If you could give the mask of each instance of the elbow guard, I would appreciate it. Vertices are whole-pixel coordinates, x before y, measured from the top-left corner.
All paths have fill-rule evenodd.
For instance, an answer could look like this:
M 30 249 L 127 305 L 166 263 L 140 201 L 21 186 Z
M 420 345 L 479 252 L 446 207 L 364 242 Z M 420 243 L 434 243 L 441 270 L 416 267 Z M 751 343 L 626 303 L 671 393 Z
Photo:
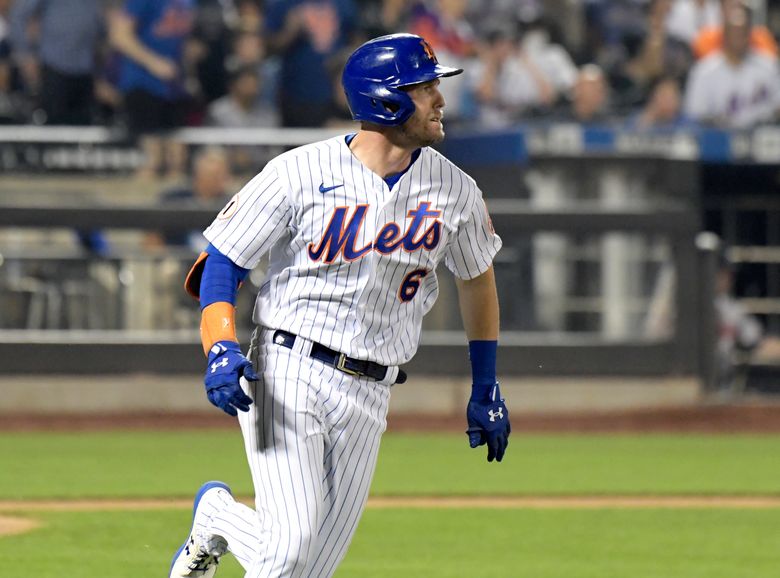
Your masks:
M 238 289 L 250 271 L 237 265 L 210 244 L 205 252 L 201 253 L 189 272 L 185 281 L 185 290 L 192 296 L 200 301 L 201 310 L 215 302 L 225 302 L 235 305 Z

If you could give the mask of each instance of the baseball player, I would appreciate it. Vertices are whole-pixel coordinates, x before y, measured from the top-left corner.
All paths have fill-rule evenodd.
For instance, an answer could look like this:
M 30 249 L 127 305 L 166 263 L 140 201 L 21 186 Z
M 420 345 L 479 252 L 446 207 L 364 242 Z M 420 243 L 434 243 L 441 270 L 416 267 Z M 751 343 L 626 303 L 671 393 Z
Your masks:
M 379 37 L 359 47 L 346 63 L 342 81 L 354 119 L 361 122 L 359 132 L 304 146 L 276 157 L 230 201 L 204 233 L 210 244 L 189 273 L 185 287 L 200 300 L 202 341 L 208 360 L 204 384 L 210 401 L 239 420 L 256 494 L 254 509 L 235 501 L 224 482 L 208 482 L 196 495 L 190 534 L 171 562 L 170 577 L 213 577 L 221 555 L 230 550 L 252 578 L 331 577 L 346 551 L 365 505 L 386 421 L 391 385 L 407 380 L 399 366 L 411 359 L 418 346 L 422 318 L 437 298 L 436 266 L 443 261 L 456 277 L 462 315 L 468 338 L 474 385 L 467 412 L 470 447 L 486 444 L 488 461 L 502 461 L 510 431 L 508 412 L 496 381 L 498 306 L 492 259 L 501 246 L 475 182 L 430 146 L 442 140 L 444 100 L 438 88 L 441 79 L 463 71 L 440 65 L 427 42 L 411 33 Z M 247 359 L 242 353 L 234 328 L 234 303 L 240 283 L 266 252 L 270 262 L 267 276 L 258 293 L 253 319 L 256 324 Z

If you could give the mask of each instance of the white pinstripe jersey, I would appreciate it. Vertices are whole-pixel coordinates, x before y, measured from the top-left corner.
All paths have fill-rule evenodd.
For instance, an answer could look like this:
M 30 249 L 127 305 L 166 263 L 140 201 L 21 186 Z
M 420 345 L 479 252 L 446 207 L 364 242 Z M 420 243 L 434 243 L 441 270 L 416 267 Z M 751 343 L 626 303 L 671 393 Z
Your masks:
M 343 135 L 286 152 L 276 158 L 238 192 L 203 234 L 217 249 L 241 267 L 253 268 L 263 254 L 270 251 L 268 274 L 259 291 L 253 319 L 257 324 L 298 334 L 356 358 L 395 366 L 409 361 L 418 347 L 423 315 L 429 311 L 439 294 L 435 268 L 442 261 L 458 278 L 472 279 L 488 269 L 502 242 L 493 230 L 479 189 L 470 177 L 433 149 L 425 147 L 391 190 L 383 179 L 362 165 L 351 152 Z

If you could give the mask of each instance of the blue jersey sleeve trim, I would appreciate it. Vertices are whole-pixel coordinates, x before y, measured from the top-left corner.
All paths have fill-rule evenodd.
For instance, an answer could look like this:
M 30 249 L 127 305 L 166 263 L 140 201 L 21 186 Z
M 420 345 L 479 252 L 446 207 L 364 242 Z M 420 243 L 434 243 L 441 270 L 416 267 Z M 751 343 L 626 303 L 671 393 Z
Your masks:
M 419 157 L 422 149 L 416 149 L 412 154 L 410 164 L 402 171 L 386 177 L 383 179 L 391 190 L 400 179 L 411 167 Z M 350 146 L 352 141 L 357 135 L 357 133 L 350 133 L 345 136 L 345 141 L 348 147 Z
M 235 305 L 239 286 L 249 273 L 249 269 L 240 267 L 219 251 L 210 243 L 205 252 L 210 256 L 206 258 L 200 286 L 200 304 L 202 309 L 213 303 L 221 301 Z
M 411 160 L 409 165 L 402 171 L 386 177 L 384 179 L 390 189 L 394 188 L 393 187 L 400 179 L 411 167 L 416 161 L 420 155 L 422 149 L 416 149 L 412 154 Z

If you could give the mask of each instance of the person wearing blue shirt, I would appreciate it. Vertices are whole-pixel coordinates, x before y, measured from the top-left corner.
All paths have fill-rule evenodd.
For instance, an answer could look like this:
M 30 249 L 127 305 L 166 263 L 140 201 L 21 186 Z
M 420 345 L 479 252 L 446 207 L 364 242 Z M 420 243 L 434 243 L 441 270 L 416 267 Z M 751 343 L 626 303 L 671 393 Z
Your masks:
M 183 125 L 186 109 L 186 94 L 184 86 L 183 53 L 185 44 L 192 30 L 195 16 L 194 0 L 126 0 L 122 9 L 115 12 L 110 20 L 110 33 L 112 44 L 124 57 L 120 67 L 119 88 L 123 92 L 129 130 L 134 137 L 142 136 L 142 146 L 151 163 L 147 170 L 156 172 L 162 160 L 162 141 L 154 136 Z M 183 169 L 183 154 L 179 151 L 177 155 L 168 150 L 169 162 L 177 166 L 167 168 L 172 172 Z
M 11 7 L 10 20 L 12 50 L 29 93 L 38 95 L 45 117 L 38 119 L 50 124 L 86 125 L 92 122 L 95 57 L 103 28 L 103 16 L 100 0 L 16 0 Z M 29 33 L 32 22 L 37 22 L 40 31 L 35 42 Z
M 323 126 L 332 113 L 334 88 L 332 76 L 329 72 L 328 62 L 349 44 L 357 16 L 357 11 L 353 0 L 269 0 L 266 11 L 266 25 L 271 51 L 281 55 L 281 66 L 278 93 L 282 124 L 289 127 L 304 127 Z

